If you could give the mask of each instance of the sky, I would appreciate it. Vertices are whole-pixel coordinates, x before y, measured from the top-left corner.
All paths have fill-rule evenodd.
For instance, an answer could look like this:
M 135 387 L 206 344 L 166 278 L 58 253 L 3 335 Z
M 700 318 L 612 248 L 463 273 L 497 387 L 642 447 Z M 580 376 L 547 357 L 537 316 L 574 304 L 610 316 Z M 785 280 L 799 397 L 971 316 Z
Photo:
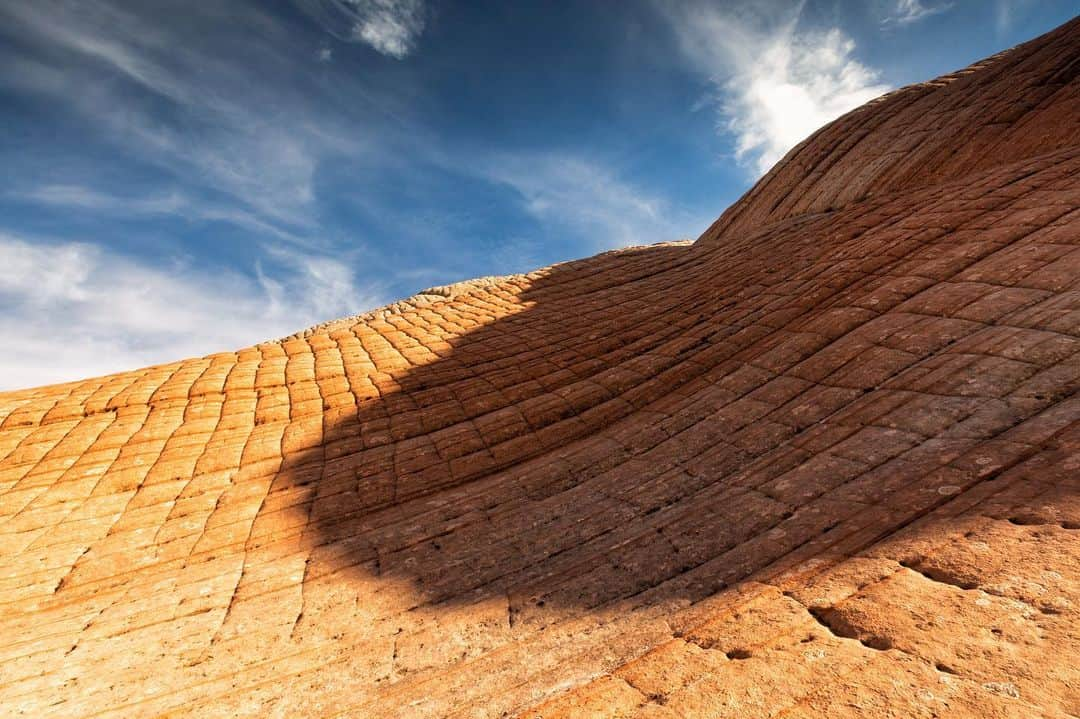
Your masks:
M 447 0 L 128 0 L 0 0 L 0 324 L 0 390 L 59 382 L 246 346 L 379 306 L 426 288 L 478 276 L 516 273 L 622 246 L 696 237 L 783 154 L 822 124 L 890 89 L 943 74 L 1047 31 L 1071 18 L 1075 0 L 868 0 L 864 2 L 652 0 L 609 2 L 451 2 Z

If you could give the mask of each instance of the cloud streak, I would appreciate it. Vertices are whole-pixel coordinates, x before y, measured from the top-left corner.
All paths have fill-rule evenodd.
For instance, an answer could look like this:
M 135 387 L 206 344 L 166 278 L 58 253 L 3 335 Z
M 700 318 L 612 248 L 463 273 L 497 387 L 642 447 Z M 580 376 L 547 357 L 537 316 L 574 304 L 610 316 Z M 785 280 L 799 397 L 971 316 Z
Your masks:
M 670 25 L 683 54 L 697 71 L 708 77 L 714 88 L 713 102 L 718 110 L 718 130 L 733 137 L 735 159 L 762 175 L 791 148 L 829 121 L 891 89 L 878 81 L 879 73 L 854 59 L 855 42 L 838 28 L 802 30 L 799 26 L 801 4 L 791 11 L 772 4 L 719 7 L 703 3 L 662 3 L 657 6 Z
M 76 184 L 50 184 L 27 190 L 12 191 L 6 196 L 19 202 L 62 209 L 66 211 L 86 213 L 91 216 L 130 219 L 167 216 L 180 219 L 185 222 L 222 222 L 242 228 L 264 238 L 274 237 L 302 246 L 310 246 L 310 242 L 304 238 L 282 229 L 277 225 L 263 221 L 256 214 L 230 204 L 223 204 L 197 200 L 177 190 L 141 195 L 122 195 L 109 193 Z
M 1034 4 L 1031 0 L 996 0 L 994 9 L 995 29 L 998 35 L 1004 35 L 1008 33 L 1017 19 L 1026 15 Z
M 888 27 L 893 25 L 906 26 L 951 9 L 953 5 L 951 2 L 929 6 L 924 5 L 920 0 L 896 0 L 890 13 L 882 21 L 882 27 Z
M 358 290 L 350 265 L 338 258 L 300 252 L 284 247 L 269 247 L 253 278 L 242 273 L 186 265 L 158 266 L 84 242 L 50 242 L 0 233 L 0 264 L 7 269 L 0 276 L 0 301 L 6 309 L 0 316 L 0 332 L 11 341 L 0 359 L 0 390 L 70 380 L 210 353 L 283 336 L 332 317 L 347 316 L 386 303 L 377 292 Z
M 20 200 L 39 204 L 97 213 L 120 214 L 126 216 L 153 215 L 170 215 L 178 213 L 189 205 L 188 199 L 176 192 L 135 197 L 122 197 L 83 186 L 70 184 L 53 184 L 12 193 L 13 197 Z

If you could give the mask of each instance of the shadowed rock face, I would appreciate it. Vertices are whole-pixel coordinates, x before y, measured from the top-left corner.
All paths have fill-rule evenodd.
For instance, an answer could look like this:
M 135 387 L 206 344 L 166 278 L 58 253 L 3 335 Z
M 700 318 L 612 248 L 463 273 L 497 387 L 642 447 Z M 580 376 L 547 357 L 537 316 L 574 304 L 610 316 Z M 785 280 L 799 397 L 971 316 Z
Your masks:
M 1075 21 L 1037 40 L 938 81 L 898 91 L 838 120 L 797 148 L 696 242 L 623 250 L 518 276 L 455 286 L 280 342 L 139 371 L 0 396 L 0 631 L 0 714 L 18 716 L 394 716 L 425 717 L 1066 716 L 1080 713 L 1080 85 L 1080 23 Z

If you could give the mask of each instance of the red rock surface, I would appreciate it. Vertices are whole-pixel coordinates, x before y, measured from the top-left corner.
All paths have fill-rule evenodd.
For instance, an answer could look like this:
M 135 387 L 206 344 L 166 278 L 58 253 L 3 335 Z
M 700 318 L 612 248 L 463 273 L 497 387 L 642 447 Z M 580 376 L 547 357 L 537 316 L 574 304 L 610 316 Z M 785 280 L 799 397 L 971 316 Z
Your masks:
M 1080 712 L 1080 24 L 1076 22 L 954 75 L 894 93 L 840 119 L 797 148 L 693 245 L 671 244 L 614 252 L 520 276 L 454 286 L 276 343 L 75 383 L 0 395 L 0 715 L 25 716 L 655 717 L 876 716 L 1067 717 Z

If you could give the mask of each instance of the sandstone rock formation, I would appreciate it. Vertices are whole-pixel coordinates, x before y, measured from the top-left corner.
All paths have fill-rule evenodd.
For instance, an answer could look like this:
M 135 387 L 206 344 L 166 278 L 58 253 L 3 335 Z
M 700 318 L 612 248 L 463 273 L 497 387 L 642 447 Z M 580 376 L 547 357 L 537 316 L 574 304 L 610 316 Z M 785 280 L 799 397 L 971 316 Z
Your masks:
M 880 716 L 1065 717 L 1080 714 L 1080 45 L 1080 20 L 956 74 L 893 93 L 832 123 L 799 146 L 697 241 L 613 252 L 519 276 L 459 285 L 277 342 L 80 382 L 0 395 L 0 715 L 13 716 L 651 717 Z

